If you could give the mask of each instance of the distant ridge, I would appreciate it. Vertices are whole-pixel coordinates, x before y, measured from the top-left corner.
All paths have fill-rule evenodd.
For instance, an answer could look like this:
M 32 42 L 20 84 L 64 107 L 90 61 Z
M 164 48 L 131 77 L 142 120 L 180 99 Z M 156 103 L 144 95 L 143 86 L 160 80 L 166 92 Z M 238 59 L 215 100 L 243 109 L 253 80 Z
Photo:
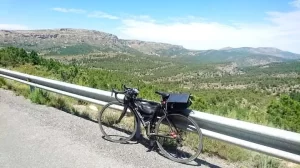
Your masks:
M 11 46 L 21 47 L 30 50 L 36 50 L 42 54 L 51 55 L 73 55 L 106 52 L 123 53 L 128 54 L 143 55 L 143 54 L 156 56 L 176 58 L 188 61 L 197 61 L 206 63 L 215 62 L 221 63 L 224 62 L 235 62 L 239 65 L 244 66 L 266 64 L 273 62 L 281 62 L 287 60 L 300 59 L 300 55 L 290 52 L 280 50 L 276 48 L 266 47 L 260 47 L 256 48 L 246 47 L 237 48 L 227 47 L 217 50 L 191 50 L 187 49 L 182 46 L 169 44 L 136 40 L 128 40 L 120 39 L 115 35 L 99 31 L 83 29 L 62 28 L 60 29 L 23 30 L 0 30 L 0 47 Z

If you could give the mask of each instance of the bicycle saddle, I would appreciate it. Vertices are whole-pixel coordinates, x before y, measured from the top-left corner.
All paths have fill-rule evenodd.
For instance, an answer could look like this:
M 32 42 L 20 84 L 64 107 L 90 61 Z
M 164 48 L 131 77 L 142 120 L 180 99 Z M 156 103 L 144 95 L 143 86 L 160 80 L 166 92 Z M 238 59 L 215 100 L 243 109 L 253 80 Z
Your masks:
M 154 92 L 159 95 L 160 95 L 164 98 L 170 97 L 168 96 L 171 94 L 168 93 L 157 91 Z

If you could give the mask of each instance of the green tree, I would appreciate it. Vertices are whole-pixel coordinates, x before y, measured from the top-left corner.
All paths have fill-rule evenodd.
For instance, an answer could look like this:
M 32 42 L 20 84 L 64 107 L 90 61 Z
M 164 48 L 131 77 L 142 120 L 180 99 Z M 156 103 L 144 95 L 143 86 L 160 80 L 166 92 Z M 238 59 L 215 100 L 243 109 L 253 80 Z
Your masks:
M 272 122 L 274 125 L 287 130 L 298 132 L 300 132 L 300 123 L 299 125 L 300 119 L 300 102 L 294 100 L 290 97 L 288 95 L 285 95 L 281 96 L 279 101 L 274 101 L 269 105 L 267 111 L 268 117 L 269 122 Z
M 37 53 L 35 51 L 31 51 L 31 53 L 29 55 L 30 62 L 31 62 L 35 65 L 37 65 L 41 63 L 41 60 Z
M 198 97 L 194 96 L 195 97 L 193 102 L 192 100 L 193 105 L 192 103 L 192 108 L 194 108 L 200 110 L 207 110 L 208 106 L 206 100 L 202 97 Z
M 296 92 L 294 89 L 290 94 L 290 97 L 294 100 L 300 102 L 300 92 Z

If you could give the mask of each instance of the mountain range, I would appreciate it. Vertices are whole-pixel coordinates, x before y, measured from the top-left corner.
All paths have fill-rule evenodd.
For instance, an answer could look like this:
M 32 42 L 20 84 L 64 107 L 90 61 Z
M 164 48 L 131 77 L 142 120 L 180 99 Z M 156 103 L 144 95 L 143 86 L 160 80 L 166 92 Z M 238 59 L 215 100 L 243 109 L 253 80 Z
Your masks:
M 258 65 L 262 65 L 274 62 L 281 62 L 300 59 L 300 54 L 280 50 L 276 48 L 262 47 L 254 48 L 248 47 L 234 48 L 228 47 L 217 50 L 193 50 L 187 49 L 182 46 L 163 43 L 151 42 L 136 40 L 130 40 L 120 39 L 115 35 L 94 30 L 64 28 L 59 29 L 26 30 L 0 30 L 0 47 L 12 46 L 24 48 L 28 50 L 35 50 L 44 55 L 87 55 L 91 53 L 121 53 L 139 55 L 151 55 L 161 57 L 169 57 L 173 59 L 179 59 L 186 61 L 205 63 L 221 63 L 232 62 L 236 63 L 240 66 Z

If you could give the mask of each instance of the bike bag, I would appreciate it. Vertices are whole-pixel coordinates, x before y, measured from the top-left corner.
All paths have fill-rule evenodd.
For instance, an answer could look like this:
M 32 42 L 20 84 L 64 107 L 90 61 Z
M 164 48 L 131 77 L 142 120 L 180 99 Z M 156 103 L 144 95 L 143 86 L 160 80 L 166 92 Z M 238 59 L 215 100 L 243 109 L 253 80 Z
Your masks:
M 168 112 L 177 112 L 182 111 L 186 109 L 192 104 L 190 96 L 190 94 L 184 93 L 170 93 L 168 99 L 166 101 L 166 108 Z
M 150 115 L 151 115 L 160 110 L 160 104 L 155 102 L 141 102 L 137 101 L 136 104 L 138 110 L 141 114 Z

